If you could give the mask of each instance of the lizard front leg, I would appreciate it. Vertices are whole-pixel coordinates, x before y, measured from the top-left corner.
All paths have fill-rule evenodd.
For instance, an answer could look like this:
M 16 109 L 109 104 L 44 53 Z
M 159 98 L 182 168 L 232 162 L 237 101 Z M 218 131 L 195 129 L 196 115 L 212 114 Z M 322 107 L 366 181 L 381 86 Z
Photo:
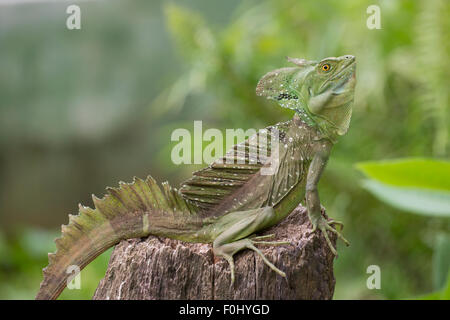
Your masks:
M 329 154 L 330 154 L 331 144 L 324 143 L 321 148 L 314 156 L 308 171 L 306 187 L 306 204 L 309 218 L 313 226 L 312 232 L 315 232 L 317 228 L 322 232 L 330 248 L 334 255 L 337 255 L 337 251 L 333 246 L 330 240 L 327 232 L 328 230 L 335 233 L 348 247 L 349 243 L 332 225 L 339 225 L 343 226 L 342 222 L 331 220 L 327 221 L 322 214 L 320 201 L 317 187 L 319 180 L 328 160 Z
M 238 220 L 233 224 L 224 230 L 213 242 L 213 251 L 216 256 L 220 256 L 226 259 L 230 265 L 231 277 L 231 284 L 233 284 L 235 279 L 234 254 L 244 249 L 250 249 L 256 252 L 270 268 L 285 278 L 285 273 L 279 269 L 268 260 L 260 250 L 254 244 L 271 245 L 279 245 L 290 244 L 289 242 L 277 241 L 259 241 L 273 235 L 262 236 L 256 237 L 251 235 L 262 229 L 263 229 L 272 224 L 275 217 L 274 212 L 272 207 L 264 207 L 257 209 L 240 212 L 245 214 L 242 219 Z

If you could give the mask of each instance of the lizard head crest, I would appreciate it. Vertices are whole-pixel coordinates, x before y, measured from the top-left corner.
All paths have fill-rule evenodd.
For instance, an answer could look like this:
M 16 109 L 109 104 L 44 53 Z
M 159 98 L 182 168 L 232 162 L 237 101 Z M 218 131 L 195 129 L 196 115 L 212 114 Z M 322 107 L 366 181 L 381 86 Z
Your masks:
M 294 63 L 296 67 L 281 68 L 270 72 L 261 78 L 256 89 L 256 94 L 276 101 L 283 107 L 296 110 L 304 121 L 318 127 L 324 135 L 333 140 L 338 136 L 346 133 L 351 117 L 356 79 L 355 75 L 356 67 L 355 57 L 350 55 L 338 57 L 331 57 L 316 61 L 287 57 L 288 61 Z

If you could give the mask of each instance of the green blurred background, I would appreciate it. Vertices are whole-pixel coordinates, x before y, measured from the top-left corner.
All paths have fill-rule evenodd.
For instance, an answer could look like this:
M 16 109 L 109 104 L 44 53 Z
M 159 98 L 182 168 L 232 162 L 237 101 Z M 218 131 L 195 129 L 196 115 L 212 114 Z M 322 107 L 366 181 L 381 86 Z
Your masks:
M 47 252 L 54 252 L 53 239 L 58 236 L 60 225 L 68 222 L 68 213 L 76 214 L 78 202 L 92 206 L 91 194 L 103 195 L 105 186 L 115 186 L 119 180 L 130 181 L 133 176 L 144 177 L 151 173 L 158 181 L 168 180 L 175 186 L 199 166 L 175 165 L 170 162 L 171 132 L 176 128 L 193 129 L 193 120 L 203 120 L 203 128 L 261 128 L 290 118 L 292 113 L 254 95 L 257 80 L 266 72 L 287 65 L 285 56 L 313 59 L 350 54 L 357 56 L 357 85 L 354 113 L 349 132 L 335 147 L 326 172 L 319 185 L 322 202 L 331 216 L 345 223 L 344 235 L 352 242 L 348 249 L 339 244 L 339 257 L 335 263 L 336 287 L 334 299 L 399 299 L 419 297 L 440 288 L 441 284 L 433 280 L 437 235 L 449 235 L 450 219 L 416 215 L 393 208 L 374 197 L 360 185 L 362 176 L 355 167 L 356 162 L 409 157 L 448 158 L 449 144 L 449 2 L 445 0 L 410 1 L 334 1 L 260 0 L 104 1 L 18 3 L 2 0 L 0 4 L 0 299 L 27 299 L 34 298 L 42 278 L 41 270 L 47 263 Z M 65 290 L 61 299 L 89 299 L 106 270 L 110 249 L 82 271 L 82 290 Z M 81 7 L 81 30 L 66 29 L 66 6 L 76 3 Z M 382 277 L 380 290 L 369 290 L 366 286 L 368 265 L 380 265 Z M 366 25 L 368 5 L 380 5 L 382 30 L 369 30 Z

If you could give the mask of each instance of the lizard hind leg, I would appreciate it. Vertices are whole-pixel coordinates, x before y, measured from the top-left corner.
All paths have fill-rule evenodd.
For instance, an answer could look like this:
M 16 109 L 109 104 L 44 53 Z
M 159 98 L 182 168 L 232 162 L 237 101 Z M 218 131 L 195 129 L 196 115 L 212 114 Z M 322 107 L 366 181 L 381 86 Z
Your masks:
M 273 218 L 273 208 L 270 207 L 260 208 L 261 209 L 249 210 L 244 216 L 245 218 L 237 220 L 236 222 L 222 232 L 215 240 L 213 244 L 213 251 L 216 256 L 220 256 L 227 260 L 230 266 L 231 276 L 231 284 L 233 284 L 235 280 L 234 254 L 244 249 L 249 249 L 255 251 L 271 269 L 285 278 L 285 273 L 272 264 L 254 244 L 269 245 L 283 245 L 290 244 L 290 242 L 282 241 L 260 241 L 274 236 L 273 235 L 257 236 L 250 236 L 254 233 L 266 227 L 271 223 L 271 218 Z

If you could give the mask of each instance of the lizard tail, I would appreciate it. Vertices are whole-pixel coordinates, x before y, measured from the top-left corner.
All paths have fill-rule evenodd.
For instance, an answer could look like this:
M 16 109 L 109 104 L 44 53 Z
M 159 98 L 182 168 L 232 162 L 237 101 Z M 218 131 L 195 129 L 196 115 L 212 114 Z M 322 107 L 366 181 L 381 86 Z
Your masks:
M 43 269 L 44 278 L 35 299 L 56 299 L 66 286 L 69 279 L 73 277 L 73 270 L 81 270 L 99 255 L 123 239 L 145 237 L 151 234 L 181 239 L 185 236 L 198 230 L 201 223 L 194 208 L 184 200 L 176 189 L 172 189 L 167 182 L 162 184 L 162 191 L 153 178 L 149 176 L 145 181 L 135 178 L 132 184 L 120 183 L 120 188 L 107 188 L 108 194 L 101 199 L 93 196 L 95 209 L 79 205 L 79 215 L 69 215 L 69 225 L 62 225 L 62 236 L 55 240 L 57 252 L 48 254 L 49 265 Z

